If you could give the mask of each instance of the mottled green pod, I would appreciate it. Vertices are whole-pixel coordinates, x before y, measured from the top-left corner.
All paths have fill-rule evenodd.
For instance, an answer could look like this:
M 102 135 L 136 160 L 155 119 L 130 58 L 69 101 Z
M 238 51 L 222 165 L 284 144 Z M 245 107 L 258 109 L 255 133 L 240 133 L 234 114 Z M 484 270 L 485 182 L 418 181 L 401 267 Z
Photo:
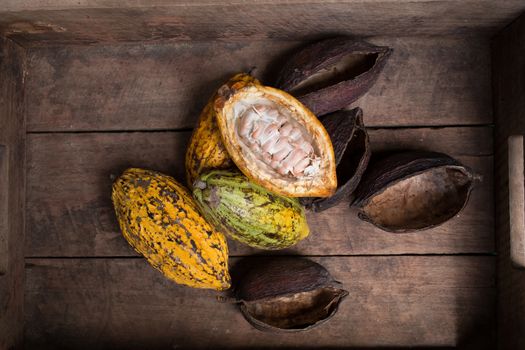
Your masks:
M 282 249 L 293 245 L 308 236 L 309 230 L 306 220 L 304 210 L 297 199 L 289 198 L 277 195 L 250 181 L 241 173 L 237 171 L 230 171 L 216 170 L 204 174 L 195 182 L 193 193 L 196 200 L 203 210 L 205 217 L 219 229 L 233 238 L 250 246 L 263 249 Z

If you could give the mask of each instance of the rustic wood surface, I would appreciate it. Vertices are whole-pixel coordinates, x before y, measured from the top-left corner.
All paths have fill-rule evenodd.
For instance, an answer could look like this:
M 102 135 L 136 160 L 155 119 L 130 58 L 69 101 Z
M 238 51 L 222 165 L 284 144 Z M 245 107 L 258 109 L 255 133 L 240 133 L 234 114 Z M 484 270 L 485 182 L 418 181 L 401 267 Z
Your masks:
M 473 337 L 482 337 L 487 348 L 492 348 L 494 337 L 494 263 L 495 257 L 425 257 L 402 256 L 398 257 L 326 257 L 313 259 L 324 265 L 349 291 L 349 295 L 342 303 L 338 314 L 327 323 L 309 332 L 294 334 L 274 334 L 257 331 L 250 326 L 232 304 L 219 304 L 215 299 L 217 292 L 192 289 L 174 284 L 148 266 L 144 259 L 27 259 L 26 308 L 26 346 L 31 349 L 53 349 L 57 348 L 98 349 L 123 348 L 129 349 L 208 348 L 221 348 L 280 347 L 305 345 L 322 348 L 341 346 L 448 346 L 461 345 Z M 232 259 L 231 265 L 248 266 L 253 257 L 242 260 Z
M 135 44 L 87 47 L 42 48 L 30 51 L 30 73 L 27 78 L 27 114 L 29 131 L 165 130 L 169 130 L 193 127 L 202 108 L 217 88 L 234 73 L 256 67 L 254 74 L 270 84 L 283 61 L 301 43 L 293 41 L 254 41 L 250 42 L 205 42 L 153 45 Z M 372 42 L 393 47 L 394 52 L 379 80 L 369 93 L 354 104 L 364 109 L 365 124 L 369 126 L 458 125 L 487 124 L 492 122 L 490 78 L 490 52 L 488 39 L 425 38 L 373 38 Z
M 394 47 L 394 53 L 376 82 L 366 95 L 354 103 L 351 107 L 360 106 L 364 109 L 366 119 L 365 124 L 371 126 L 402 126 L 480 124 L 492 123 L 491 83 L 490 78 L 490 55 L 489 42 L 482 39 L 453 39 L 438 37 L 413 40 L 387 38 L 373 40 L 378 44 Z
M 489 36 L 516 18 L 525 8 L 525 4 L 520 0 L 465 0 L 461 1 L 447 0 L 440 1 L 414 0 L 394 1 L 390 0 L 344 1 L 220 1 L 170 1 L 164 0 L 151 2 L 137 1 L 99 1 L 95 0 L 27 1 L 8 0 L 0 11 L 0 33 L 26 45 L 73 44 L 89 44 L 101 42 L 157 40 L 158 39 L 187 40 L 286 39 L 302 39 L 316 36 L 320 33 L 349 33 L 355 35 L 375 35 L 387 33 L 392 36 L 409 35 L 451 35 L 481 33 Z
M 494 246 L 492 113 L 489 40 L 466 35 L 483 33 L 485 37 L 511 20 L 525 5 L 520 1 L 403 1 L 377 0 L 324 2 L 316 1 L 233 1 L 226 5 L 200 0 L 195 3 L 159 0 L 151 3 L 128 1 L 126 10 L 114 1 L 68 0 L 32 2 L 43 11 L 28 11 L 28 1 L 8 2 L 4 10 L 0 9 L 0 32 L 30 48 L 25 90 L 25 106 L 28 123 L 26 260 L 25 331 L 27 349 L 78 348 L 122 348 L 289 347 L 307 344 L 311 347 L 472 346 L 477 349 L 493 348 L 495 337 L 495 267 Z M 215 89 L 233 73 L 255 68 L 254 74 L 270 84 L 286 55 L 320 33 L 349 33 L 370 36 L 387 33 L 394 36 L 422 34 L 443 35 L 393 38 L 371 37 L 370 42 L 394 47 L 394 54 L 374 88 L 355 104 L 363 108 L 374 152 L 403 148 L 427 149 L 450 153 L 484 176 L 463 213 L 444 225 L 423 233 L 391 235 L 358 220 L 346 202 L 322 214 L 308 216 L 313 234 L 294 248 L 276 254 L 314 255 L 351 291 L 337 316 L 322 327 L 304 334 L 271 335 L 253 330 L 232 304 L 217 304 L 215 292 L 194 290 L 173 284 L 139 258 L 120 235 L 109 198 L 112 179 L 128 166 L 148 167 L 167 172 L 182 180 L 184 149 L 199 112 Z M 231 255 L 242 256 L 261 253 L 230 241 Z M 234 258 L 230 262 L 242 267 L 255 257 Z M 57 46 L 65 43 L 88 44 L 102 41 L 107 44 L 92 46 Z M 121 40 L 142 42 L 122 44 Z
M 9 198 L 8 194 L 9 188 L 9 146 L 0 143 L 0 194 L 1 192 L 0 201 L 0 276 L 6 275 L 9 262 L 8 236 L 9 232 Z M 2 119 L 7 116 L 2 115 Z
M 173 132 L 131 133 L 30 134 L 28 145 L 28 217 L 26 247 L 26 256 L 129 256 L 135 254 L 122 237 L 116 222 L 110 199 L 112 178 L 131 166 L 151 168 L 171 174 L 178 180 L 183 181 L 184 171 L 183 164 L 185 146 L 189 137 L 190 132 Z M 392 129 L 370 130 L 372 149 L 377 152 L 399 147 L 442 151 L 457 157 L 485 177 L 484 181 L 475 189 L 466 209 L 452 221 L 423 233 L 396 235 L 386 233 L 358 219 L 346 202 L 322 213 L 312 213 L 308 218 L 312 232 L 308 239 L 294 247 L 292 251 L 312 255 L 385 254 L 419 253 L 485 253 L 494 251 L 492 191 L 492 129 L 488 127 Z M 241 244 L 231 243 L 231 255 L 246 255 L 255 251 Z
M 41 11 L 58 10 L 96 8 L 104 9 L 138 8 L 161 7 L 165 6 L 170 7 L 182 7 L 190 5 L 199 6 L 204 6 L 217 5 L 217 2 L 212 0 L 150 0 L 146 2 L 139 0 L 34 0 L 4 0 L 3 5 L 2 12 L 31 11 Z M 335 3 L 346 4 L 350 6 L 356 3 L 365 3 L 371 6 L 380 6 L 395 2 L 401 6 L 405 6 L 407 2 L 424 5 L 429 0 L 336 0 L 329 3 Z M 510 12 L 513 6 L 521 3 L 515 0 L 505 0 L 496 6 L 487 0 L 467 0 L 462 2 L 461 6 L 480 7 L 491 5 L 503 12 L 505 8 Z M 282 0 L 224 0 L 220 2 L 222 6 L 235 6 L 240 4 L 255 5 L 265 4 L 278 5 L 282 3 Z M 326 3 L 321 0 L 289 0 L 286 2 L 297 6 L 304 5 Z M 443 0 L 442 9 L 448 4 L 453 3 L 451 0 Z M 483 13 L 487 17 L 495 17 L 496 13 Z M 428 9 L 439 8 L 434 3 Z M 458 15 L 458 13 L 451 13 L 451 15 Z M 387 12 L 382 15 L 388 15 Z
M 2 145 L 2 170 L 0 182 L 0 254 L 2 254 L 0 270 L 0 350 L 22 345 L 24 289 L 24 248 L 23 239 L 24 235 L 25 203 L 25 127 L 23 112 L 23 78 L 25 66 L 25 54 L 22 49 L 10 41 L 0 38 L 0 145 Z
M 495 131 L 495 174 L 497 174 L 495 184 L 496 216 L 495 214 L 498 252 L 498 337 L 500 349 L 525 349 L 525 275 L 525 271 L 515 269 L 512 265 L 510 257 L 511 250 L 510 243 L 509 191 L 508 154 L 507 140 L 510 135 L 525 135 L 525 101 L 523 97 L 525 93 L 525 80 L 515 78 L 525 76 L 525 17 L 523 16 L 507 28 L 495 38 L 492 52 L 493 62 L 495 117 L 497 122 Z M 525 181 L 523 178 L 517 181 Z

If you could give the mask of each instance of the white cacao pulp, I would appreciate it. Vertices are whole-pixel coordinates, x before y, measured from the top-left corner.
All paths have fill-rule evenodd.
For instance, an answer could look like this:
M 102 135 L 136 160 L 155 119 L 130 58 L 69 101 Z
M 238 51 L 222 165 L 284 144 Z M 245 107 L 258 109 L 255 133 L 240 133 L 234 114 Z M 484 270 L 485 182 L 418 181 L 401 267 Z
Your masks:
M 312 140 L 306 129 L 291 116 L 289 111 L 281 109 L 278 105 L 268 101 L 257 101 L 256 103 L 245 105 L 237 110 L 239 114 L 236 122 L 236 130 L 247 151 L 251 151 L 256 157 L 281 175 L 294 178 L 315 176 L 319 172 L 321 161 L 315 150 Z

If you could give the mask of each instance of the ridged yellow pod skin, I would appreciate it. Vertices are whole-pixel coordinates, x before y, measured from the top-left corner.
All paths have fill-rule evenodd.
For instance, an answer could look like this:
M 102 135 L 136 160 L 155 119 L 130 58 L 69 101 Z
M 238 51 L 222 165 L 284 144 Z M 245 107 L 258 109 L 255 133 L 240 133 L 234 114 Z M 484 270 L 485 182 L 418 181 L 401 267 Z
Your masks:
M 214 105 L 216 94 L 214 94 L 201 113 L 199 119 L 191 137 L 186 153 L 185 162 L 187 184 L 191 190 L 193 186 L 193 183 L 199 175 L 206 171 L 214 169 L 225 169 L 233 167 L 234 164 L 227 151 L 222 141 L 221 136 L 216 120 Z M 238 87 L 243 86 L 247 83 L 260 83 L 256 79 L 249 75 L 240 73 L 236 75 L 225 84 L 231 87 L 235 86 Z
M 154 171 L 135 168 L 129 168 L 113 184 L 112 198 L 119 224 L 124 237 L 135 250 L 144 256 L 151 265 L 160 271 L 168 278 L 178 283 L 192 287 L 220 290 L 228 289 L 231 283 L 228 268 L 228 249 L 225 236 L 213 228 L 201 215 L 194 200 L 186 189 L 171 177 Z

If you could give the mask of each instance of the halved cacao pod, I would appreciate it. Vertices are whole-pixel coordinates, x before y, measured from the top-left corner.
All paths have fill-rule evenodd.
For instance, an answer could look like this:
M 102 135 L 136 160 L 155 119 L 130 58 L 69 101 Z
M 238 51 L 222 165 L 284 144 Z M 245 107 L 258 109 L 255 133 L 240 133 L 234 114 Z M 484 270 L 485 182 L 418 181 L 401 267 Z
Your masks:
M 309 230 L 306 220 L 304 210 L 297 199 L 277 195 L 248 180 L 248 178 L 238 171 L 223 171 L 217 170 L 201 175 L 194 185 L 193 195 L 207 218 L 212 223 L 222 232 L 228 234 L 235 239 L 256 248 L 267 249 L 282 249 L 293 245 L 308 236 Z
M 160 271 L 168 278 L 178 283 L 197 288 L 206 288 L 222 290 L 230 288 L 230 276 L 228 270 L 228 249 L 224 235 L 214 229 L 201 215 L 195 202 L 187 190 L 171 177 L 154 171 L 132 168 L 125 171 L 113 184 L 112 198 L 118 221 L 124 237 L 135 250 L 144 256 L 151 265 Z
M 337 191 L 331 197 L 323 198 L 300 198 L 302 204 L 316 212 L 320 212 L 334 206 L 351 195 L 357 187 L 368 164 L 371 154 L 368 134 L 363 123 L 362 111 L 359 107 L 351 110 L 342 110 L 323 116 L 320 119 L 328 133 L 331 137 L 335 155 L 337 167 L 336 169 L 338 186 Z
M 284 66 L 275 84 L 277 88 L 287 91 L 296 97 L 315 114 L 319 116 L 336 111 L 348 106 L 369 90 L 377 79 L 392 52 L 390 48 L 382 46 L 377 46 L 364 42 L 345 37 L 337 37 L 316 42 L 304 48 L 291 57 Z
M 325 197 L 332 195 L 336 191 L 337 184 L 334 153 L 329 135 L 316 117 L 298 101 L 290 95 L 280 90 L 261 85 L 256 82 L 246 80 L 233 85 L 224 85 L 219 90 L 214 104 L 218 126 L 221 132 L 223 142 L 235 164 L 250 180 L 271 191 L 281 195 L 293 197 L 304 197 L 308 196 Z
M 340 283 L 334 280 L 324 267 L 310 260 L 296 257 L 277 257 L 270 260 L 266 259 L 259 261 L 246 272 L 236 287 L 236 295 L 241 311 L 246 319 L 255 327 L 260 330 L 294 332 L 308 330 L 325 322 L 335 315 L 342 300 L 347 296 L 348 292 L 340 287 Z
M 440 153 L 416 151 L 409 151 L 391 155 L 373 164 L 363 178 L 357 190 L 353 205 L 359 208 L 359 217 L 386 231 L 398 233 L 422 230 L 437 226 L 452 218 L 463 209 L 467 202 L 475 181 L 479 177 L 458 161 L 445 154 Z
M 186 153 L 185 165 L 186 169 L 186 177 L 189 188 L 191 189 L 196 178 L 203 172 L 214 169 L 226 169 L 232 167 L 233 163 L 225 147 L 222 142 L 215 115 L 214 102 L 217 94 L 214 94 L 201 113 L 197 125 L 192 134 Z M 238 83 L 248 82 L 259 83 L 256 79 L 251 76 L 244 74 L 239 74 L 230 79 L 225 85 L 232 86 Z

